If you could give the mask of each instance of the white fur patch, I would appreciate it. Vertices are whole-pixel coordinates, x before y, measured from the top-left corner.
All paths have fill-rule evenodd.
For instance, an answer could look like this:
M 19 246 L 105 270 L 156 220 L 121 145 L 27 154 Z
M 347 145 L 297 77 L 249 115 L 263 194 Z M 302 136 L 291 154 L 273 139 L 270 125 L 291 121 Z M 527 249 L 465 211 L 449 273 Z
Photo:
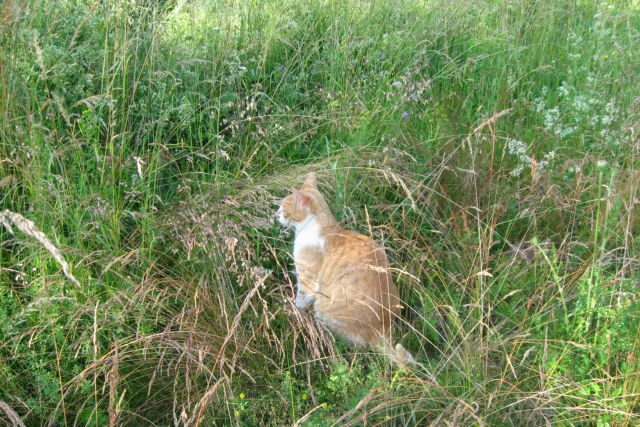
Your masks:
M 294 244 L 294 259 L 298 258 L 299 254 L 305 249 L 312 248 L 322 248 L 324 245 L 324 240 L 321 236 L 320 232 L 321 228 L 316 219 L 313 215 L 309 215 L 306 220 L 296 225 L 296 233 Z
M 281 205 L 277 212 L 278 222 L 279 220 L 280 224 L 287 228 L 291 226 L 291 222 L 284 217 L 284 214 L 282 206 Z

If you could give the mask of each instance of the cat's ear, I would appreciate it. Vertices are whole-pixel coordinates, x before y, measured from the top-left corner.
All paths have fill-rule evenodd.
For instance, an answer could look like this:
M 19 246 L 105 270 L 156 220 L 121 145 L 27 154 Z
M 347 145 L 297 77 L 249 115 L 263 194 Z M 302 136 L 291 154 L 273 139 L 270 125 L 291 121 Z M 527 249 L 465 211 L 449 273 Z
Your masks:
M 293 193 L 295 197 L 296 205 L 297 208 L 302 208 L 307 206 L 308 202 L 308 197 L 303 194 L 299 191 L 295 189 L 293 189 Z
M 306 177 L 302 188 L 305 189 L 317 189 L 317 178 L 315 173 L 311 171 Z

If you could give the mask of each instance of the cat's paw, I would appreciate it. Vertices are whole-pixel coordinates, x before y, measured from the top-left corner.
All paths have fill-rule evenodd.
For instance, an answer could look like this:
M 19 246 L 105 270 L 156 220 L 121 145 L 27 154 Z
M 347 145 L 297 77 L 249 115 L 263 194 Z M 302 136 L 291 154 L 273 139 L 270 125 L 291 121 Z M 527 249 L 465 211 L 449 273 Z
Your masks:
M 300 292 L 298 292 L 294 302 L 295 306 L 299 309 L 303 309 L 310 305 L 315 299 L 315 297 L 311 295 L 305 295 Z

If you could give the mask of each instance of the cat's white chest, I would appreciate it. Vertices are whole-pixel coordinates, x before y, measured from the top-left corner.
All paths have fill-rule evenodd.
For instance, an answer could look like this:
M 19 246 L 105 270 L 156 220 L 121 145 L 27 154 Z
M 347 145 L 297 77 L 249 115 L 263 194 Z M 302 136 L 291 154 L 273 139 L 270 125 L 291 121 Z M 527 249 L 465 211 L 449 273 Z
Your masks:
M 324 244 L 324 239 L 320 234 L 321 229 L 316 219 L 312 216 L 307 221 L 296 228 L 296 234 L 294 242 L 294 252 L 293 250 L 294 259 L 297 259 L 300 253 L 305 249 L 318 248 L 322 248 Z

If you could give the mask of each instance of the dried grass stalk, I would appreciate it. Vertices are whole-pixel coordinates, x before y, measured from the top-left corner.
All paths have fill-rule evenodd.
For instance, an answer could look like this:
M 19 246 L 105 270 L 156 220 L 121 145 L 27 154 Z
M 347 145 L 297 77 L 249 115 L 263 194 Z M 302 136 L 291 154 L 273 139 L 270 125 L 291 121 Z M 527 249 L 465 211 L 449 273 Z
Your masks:
M 0 213 L 0 221 L 8 231 L 9 233 L 14 234 L 11 225 L 12 225 L 28 236 L 33 238 L 42 244 L 51 254 L 61 267 L 65 276 L 73 283 L 80 287 L 80 283 L 71 272 L 70 266 L 58 248 L 54 246 L 52 242 L 48 239 L 44 233 L 39 230 L 32 221 L 15 212 L 9 210 L 5 210 Z
M 19 415 L 6 403 L 0 400 L 0 413 L 4 413 L 6 416 L 10 426 L 17 427 L 26 427 L 26 426 Z

